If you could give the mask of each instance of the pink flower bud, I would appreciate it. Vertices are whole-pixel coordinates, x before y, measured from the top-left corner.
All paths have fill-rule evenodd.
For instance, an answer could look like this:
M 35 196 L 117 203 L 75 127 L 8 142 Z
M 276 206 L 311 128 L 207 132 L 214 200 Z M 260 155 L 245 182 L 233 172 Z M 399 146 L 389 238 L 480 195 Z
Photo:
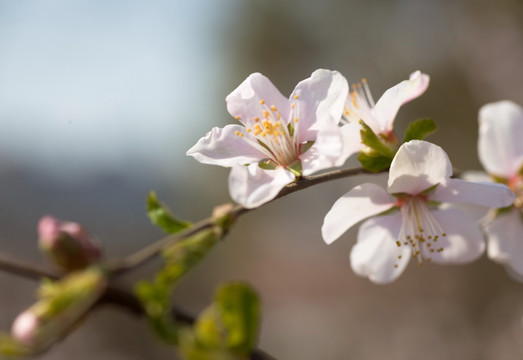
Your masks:
M 97 242 L 80 224 L 71 222 L 63 222 L 50 216 L 46 216 L 40 219 L 38 226 L 39 244 L 42 251 L 49 257 L 52 262 L 63 270 L 70 271 L 80 269 L 100 260 L 102 253 L 101 249 Z
M 37 338 L 37 332 L 39 328 L 40 322 L 37 316 L 29 309 L 19 314 L 15 320 L 12 326 L 11 331 L 12 337 L 22 344 L 28 346 L 34 346 L 36 342 Z

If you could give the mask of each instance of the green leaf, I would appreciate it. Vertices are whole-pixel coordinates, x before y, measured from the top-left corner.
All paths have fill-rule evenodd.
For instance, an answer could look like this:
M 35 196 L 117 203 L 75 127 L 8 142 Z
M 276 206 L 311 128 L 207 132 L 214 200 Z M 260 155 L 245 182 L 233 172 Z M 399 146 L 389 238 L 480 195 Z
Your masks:
M 392 159 L 376 153 L 369 155 L 361 151 L 357 158 L 365 169 L 374 172 L 378 172 L 383 171 L 389 168 L 391 164 Z
M 413 140 L 422 140 L 429 135 L 433 133 L 437 130 L 437 126 L 433 120 L 429 118 L 419 119 L 414 121 L 410 123 L 405 133 L 405 137 L 404 142 L 407 142 Z
M 360 120 L 360 124 L 362 128 L 360 132 L 362 143 L 372 150 L 376 152 L 384 157 L 392 159 L 394 158 L 396 150 L 382 141 L 372 130 L 367 124 Z
M 258 296 L 252 288 L 245 284 L 241 283 L 230 283 L 219 288 L 216 294 L 214 303 L 202 312 L 197 321 L 194 327 L 196 337 L 199 343 L 204 347 L 211 349 L 226 349 L 239 356 L 246 355 L 252 352 L 257 342 L 260 318 L 260 304 Z
M 205 229 L 190 237 L 173 244 L 164 250 L 162 254 L 165 260 L 165 266 L 157 273 L 152 281 L 141 281 L 135 287 L 135 292 L 145 310 L 151 327 L 156 334 L 164 341 L 170 344 L 177 344 L 178 340 L 176 323 L 171 319 L 171 299 L 172 293 L 181 277 L 193 268 L 212 248 L 219 238 L 213 229 Z
M 172 234 L 186 229 L 191 226 L 191 223 L 183 220 L 178 219 L 172 215 L 168 209 L 158 200 L 155 192 L 151 191 L 147 198 L 147 213 L 153 224 L 155 224 L 166 232 Z
M 32 351 L 31 348 L 24 345 L 17 341 L 17 340 L 6 334 L 0 334 L 0 354 L 1 354 L 9 358 L 20 357 L 24 357 L 30 355 Z

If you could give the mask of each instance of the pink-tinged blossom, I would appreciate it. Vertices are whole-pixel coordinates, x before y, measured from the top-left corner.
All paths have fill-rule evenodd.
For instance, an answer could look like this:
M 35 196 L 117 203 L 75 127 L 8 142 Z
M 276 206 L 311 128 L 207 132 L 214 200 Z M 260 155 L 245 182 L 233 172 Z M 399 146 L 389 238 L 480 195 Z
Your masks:
M 96 238 L 91 235 L 78 223 L 66 221 L 61 221 L 51 216 L 44 216 L 39 220 L 38 227 L 39 247 L 50 259 L 55 265 L 66 271 L 81 269 L 102 259 L 102 249 Z
M 429 84 L 430 77 L 418 70 L 410 75 L 409 79 L 403 81 L 384 92 L 380 99 L 375 103 L 368 86 L 366 79 L 363 79 L 361 83 L 353 84 L 345 105 L 342 120 L 342 131 L 346 140 L 345 142 L 344 153 L 347 157 L 354 153 L 361 151 L 365 147 L 361 144 L 360 133 L 360 127 L 358 123 L 361 120 L 367 124 L 373 131 L 376 134 L 386 141 L 397 146 L 397 139 L 393 127 L 394 120 L 401 106 L 406 103 L 422 95 L 426 90 Z
M 364 222 L 360 227 L 356 243 L 352 249 L 350 257 L 352 269 L 359 275 L 365 277 L 376 283 L 387 283 L 393 281 L 403 272 L 411 257 L 416 258 L 419 264 L 430 262 L 446 264 L 458 264 L 473 261 L 483 253 L 485 247 L 482 235 L 474 218 L 455 208 L 441 208 L 436 204 L 447 203 L 466 203 L 489 207 L 502 207 L 511 204 L 515 196 L 506 186 L 499 184 L 479 184 L 451 178 L 452 166 L 446 153 L 440 147 L 425 141 L 413 140 L 401 146 L 391 164 L 387 192 L 375 184 L 365 183 L 354 188 L 340 198 L 326 215 L 322 229 L 322 234 L 326 243 L 330 244 L 358 222 L 372 216 L 379 215 Z
M 319 170 L 342 165 L 346 158 L 342 158 L 343 141 L 342 132 L 338 125 L 341 117 L 348 88 L 347 80 L 338 72 L 320 69 L 298 84 L 287 100 L 267 78 L 259 73 L 252 74 L 226 98 L 228 112 L 243 125 L 227 125 L 223 128 L 214 128 L 186 153 L 200 162 L 232 168 L 229 178 L 229 192 L 234 201 L 248 208 L 254 208 L 273 199 L 283 187 L 295 180 L 297 176 L 311 174 Z
M 506 266 L 510 273 L 515 273 L 520 279 L 523 275 L 523 162 L 523 108 L 510 101 L 501 101 L 484 105 L 479 111 L 479 129 L 478 152 L 480 160 L 488 175 L 485 174 L 484 180 L 506 184 L 514 193 L 516 197 L 511 207 L 499 212 L 486 223 L 485 229 L 488 239 L 488 256 L 493 260 Z

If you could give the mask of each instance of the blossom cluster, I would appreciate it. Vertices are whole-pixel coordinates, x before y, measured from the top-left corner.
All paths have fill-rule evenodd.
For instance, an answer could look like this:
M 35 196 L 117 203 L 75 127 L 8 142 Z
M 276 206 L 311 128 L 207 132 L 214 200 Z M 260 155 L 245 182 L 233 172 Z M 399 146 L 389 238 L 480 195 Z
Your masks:
M 355 273 L 377 283 L 387 283 L 394 280 L 403 272 L 411 258 L 416 259 L 419 265 L 430 262 L 449 264 L 467 263 L 481 257 L 486 247 L 480 224 L 485 224 L 484 231 L 488 237 L 488 256 L 508 267 L 509 271 L 523 276 L 523 243 L 519 238 L 523 232 L 522 212 L 523 204 L 523 142 L 518 141 L 523 131 L 523 109 L 515 104 L 507 101 L 485 105 L 480 112 L 480 134 L 478 148 L 480 159 L 488 174 L 482 175 L 480 181 L 467 181 L 453 177 L 453 167 L 446 153 L 441 147 L 423 140 L 423 135 L 407 137 L 401 144 L 393 126 L 399 107 L 423 94 L 429 85 L 429 76 L 419 71 L 412 73 L 409 78 L 390 88 L 375 103 L 365 79 L 351 86 L 339 72 L 320 69 L 299 83 L 288 98 L 282 95 L 268 78 L 258 73 L 253 73 L 226 98 L 228 112 L 240 123 L 213 129 L 186 153 L 202 163 L 230 167 L 229 190 L 232 199 L 246 208 L 255 208 L 273 200 L 285 186 L 316 172 L 343 165 L 348 158 L 357 153 L 364 167 L 376 171 L 368 163 L 379 162 L 379 169 L 389 170 L 387 190 L 371 183 L 358 185 L 340 198 L 327 213 L 321 231 L 324 241 L 330 245 L 351 227 L 364 220 L 350 254 L 351 266 Z M 452 204 L 468 204 L 483 208 L 486 216 L 481 222 L 463 207 Z

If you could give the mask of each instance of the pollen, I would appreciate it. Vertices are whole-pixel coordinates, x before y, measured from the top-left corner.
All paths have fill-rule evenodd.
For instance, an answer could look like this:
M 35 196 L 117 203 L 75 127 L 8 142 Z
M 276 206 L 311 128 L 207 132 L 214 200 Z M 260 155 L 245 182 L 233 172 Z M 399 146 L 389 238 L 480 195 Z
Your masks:
M 254 119 L 252 119 L 256 122 L 259 122 L 260 118 L 258 117 L 254 117 Z
M 299 95 L 297 94 L 295 95 L 294 96 L 295 101 L 296 100 L 299 99 Z
M 276 112 L 277 110 L 277 108 L 273 105 L 271 105 L 270 108 L 273 112 Z
M 430 261 L 432 253 L 445 251 L 443 247 L 436 248 L 435 244 L 440 236 L 447 236 L 428 208 L 426 196 L 414 196 L 408 195 L 400 198 L 398 202 L 402 216 L 402 225 L 400 231 L 399 237 L 396 243 L 399 247 L 404 245 L 412 247 L 412 257 L 418 259 L 418 264 L 422 264 L 425 261 Z
M 261 99 L 259 102 L 261 105 L 265 104 L 265 100 Z
M 294 109 L 295 107 L 295 103 L 292 103 L 291 105 L 291 109 Z
M 300 120 L 297 118 L 298 117 L 294 118 L 294 122 L 296 123 Z
M 236 120 L 240 120 L 240 116 L 238 115 L 236 116 L 235 117 Z

